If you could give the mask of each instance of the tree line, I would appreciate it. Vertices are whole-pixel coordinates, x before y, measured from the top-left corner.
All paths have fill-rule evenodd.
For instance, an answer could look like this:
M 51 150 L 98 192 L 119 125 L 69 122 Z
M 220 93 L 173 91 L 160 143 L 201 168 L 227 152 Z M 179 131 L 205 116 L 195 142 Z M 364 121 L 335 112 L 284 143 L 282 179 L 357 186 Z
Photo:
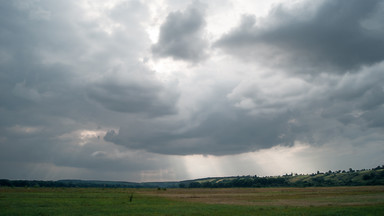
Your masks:
M 140 187 L 140 185 L 135 183 L 128 183 L 108 182 L 88 181 L 72 180 L 74 181 L 66 180 L 53 181 L 33 180 L 16 180 L 0 179 L 0 186 L 7 187 L 64 187 L 62 188 L 69 187 L 75 187 L 88 188 L 92 187 L 111 188 L 131 188 Z

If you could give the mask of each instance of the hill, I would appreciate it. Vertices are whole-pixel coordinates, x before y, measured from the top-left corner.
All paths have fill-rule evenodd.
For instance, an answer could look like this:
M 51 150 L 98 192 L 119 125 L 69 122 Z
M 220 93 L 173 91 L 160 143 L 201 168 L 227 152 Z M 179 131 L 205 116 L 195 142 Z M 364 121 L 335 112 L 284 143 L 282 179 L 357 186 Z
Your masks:
M 179 187 L 198 188 L 200 187 L 205 188 L 240 187 L 306 187 L 329 186 L 354 186 L 377 185 L 384 185 L 384 165 L 372 169 L 354 170 L 350 168 L 348 171 L 342 170 L 334 171 L 330 171 L 323 173 L 318 171 L 318 172 L 310 174 L 288 174 L 281 176 L 269 176 L 265 177 L 251 176 L 223 177 L 206 178 L 193 180 L 181 181 Z

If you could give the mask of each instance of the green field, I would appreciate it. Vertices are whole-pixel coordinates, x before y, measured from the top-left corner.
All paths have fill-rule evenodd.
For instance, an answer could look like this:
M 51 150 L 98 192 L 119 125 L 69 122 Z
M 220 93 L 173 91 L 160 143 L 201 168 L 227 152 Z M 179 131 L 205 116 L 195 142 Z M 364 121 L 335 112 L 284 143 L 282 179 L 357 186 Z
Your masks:
M 229 215 L 233 216 L 238 215 L 383 215 L 384 209 L 384 186 L 365 186 L 361 187 L 328 187 L 306 188 L 238 188 L 216 189 L 169 189 L 165 190 L 149 189 L 114 189 L 92 188 L 85 189 L 81 188 L 0 188 L 0 215 Z M 133 198 L 131 203 L 130 198 L 133 193 Z

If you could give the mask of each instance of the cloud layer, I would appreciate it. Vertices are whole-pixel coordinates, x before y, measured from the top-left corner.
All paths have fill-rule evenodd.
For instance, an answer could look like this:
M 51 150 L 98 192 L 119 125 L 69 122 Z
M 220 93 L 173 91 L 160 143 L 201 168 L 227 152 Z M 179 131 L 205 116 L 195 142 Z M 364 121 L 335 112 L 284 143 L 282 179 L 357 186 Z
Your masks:
M 383 163 L 384 150 L 382 146 L 384 123 L 384 27 L 384 4 L 380 1 L 329 1 L 268 4 L 270 11 L 261 17 L 260 11 L 248 9 L 240 10 L 238 3 L 227 0 L 218 7 L 215 1 L 186 2 L 160 1 L 93 1 L 5 1 L 0 8 L 0 168 L 1 178 L 84 178 L 139 181 L 183 179 L 203 176 L 190 164 L 213 163 L 208 167 L 219 175 L 253 174 L 247 172 L 248 162 L 256 165 L 248 172 L 259 172 L 270 175 L 290 171 L 283 158 L 308 164 L 303 170 L 320 169 L 347 169 L 345 162 L 356 163 L 354 168 L 367 168 Z M 265 155 L 283 154 L 281 161 L 274 156 L 269 158 Z M 219 24 L 218 20 L 231 20 L 231 24 Z M 275 172 L 266 172 L 270 166 Z

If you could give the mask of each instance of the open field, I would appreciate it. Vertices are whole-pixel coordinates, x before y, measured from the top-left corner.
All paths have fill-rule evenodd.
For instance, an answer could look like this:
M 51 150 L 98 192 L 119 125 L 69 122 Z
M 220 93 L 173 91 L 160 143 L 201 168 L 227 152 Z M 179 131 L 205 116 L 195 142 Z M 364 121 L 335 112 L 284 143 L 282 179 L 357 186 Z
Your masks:
M 0 188 L 0 215 L 232 215 L 354 215 L 383 215 L 384 209 L 384 186 L 365 186 L 363 187 L 329 187 L 307 188 L 238 188 L 216 189 L 169 189 L 165 190 L 149 189 L 113 189 L 91 188 L 86 189 L 78 188 Z M 132 203 L 130 197 L 133 192 Z
M 384 205 L 384 186 L 375 187 L 339 187 L 305 188 L 237 188 L 215 189 L 169 189 L 166 191 L 159 191 L 149 190 L 141 193 L 153 196 L 165 197 L 174 200 L 181 200 L 191 202 L 196 202 L 214 204 L 227 204 L 246 205 L 269 206 L 337 206 L 341 205 L 345 206 L 366 205 Z

